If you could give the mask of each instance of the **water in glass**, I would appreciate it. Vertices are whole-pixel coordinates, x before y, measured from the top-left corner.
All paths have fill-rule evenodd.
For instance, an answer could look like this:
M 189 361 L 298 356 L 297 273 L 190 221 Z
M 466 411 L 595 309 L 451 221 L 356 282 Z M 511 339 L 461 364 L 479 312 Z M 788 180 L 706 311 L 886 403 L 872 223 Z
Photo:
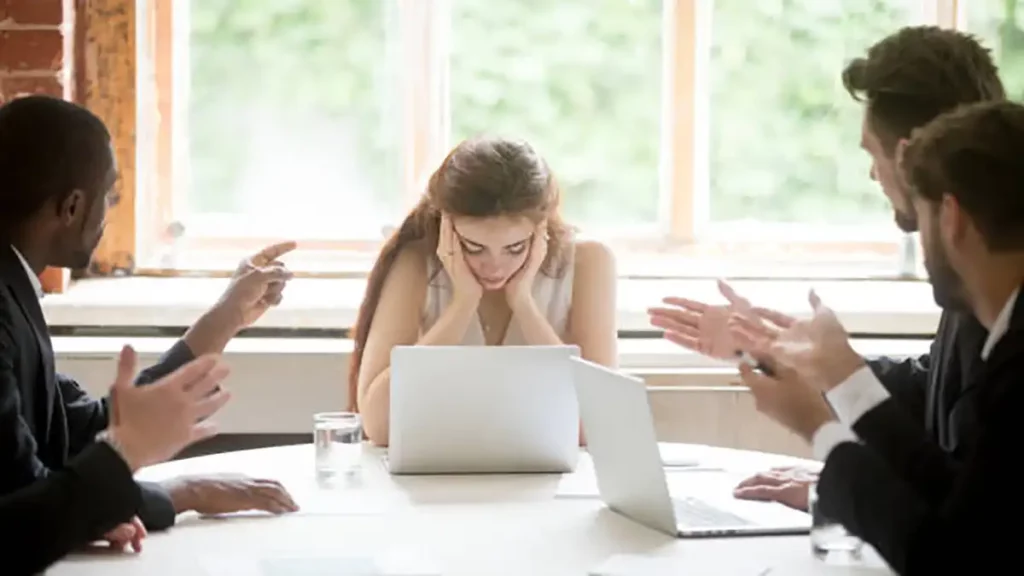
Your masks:
M 323 413 L 315 415 L 314 437 L 317 477 L 322 478 L 329 478 L 339 475 L 351 474 L 358 470 L 361 457 L 362 428 L 359 414 L 340 412 L 334 413 Z
M 821 558 L 838 555 L 856 557 L 860 555 L 863 543 L 860 539 L 846 531 L 842 525 L 828 518 L 822 513 L 818 504 L 817 485 L 813 483 L 809 488 L 808 499 L 809 511 L 812 518 L 812 525 L 810 536 L 813 554 Z

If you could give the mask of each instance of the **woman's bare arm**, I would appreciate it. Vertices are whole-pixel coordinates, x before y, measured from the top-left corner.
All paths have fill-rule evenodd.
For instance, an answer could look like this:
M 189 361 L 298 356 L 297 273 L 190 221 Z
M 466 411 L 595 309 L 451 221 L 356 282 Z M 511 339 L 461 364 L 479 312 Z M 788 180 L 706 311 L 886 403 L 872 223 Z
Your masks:
M 387 446 L 389 437 L 390 391 L 390 356 L 393 347 L 403 345 L 455 345 L 461 342 L 476 311 L 476 307 L 454 303 L 447 308 L 429 331 L 420 338 L 420 320 L 428 282 L 425 256 L 415 249 L 407 248 L 400 253 L 384 283 L 381 295 L 367 339 L 359 372 L 358 393 L 358 404 L 368 438 L 377 445 Z
M 614 255 L 608 247 L 600 243 L 588 241 L 577 244 L 572 298 L 568 324 L 568 343 L 578 345 L 583 358 L 610 368 L 616 368 L 618 363 L 617 344 L 616 300 L 617 279 Z

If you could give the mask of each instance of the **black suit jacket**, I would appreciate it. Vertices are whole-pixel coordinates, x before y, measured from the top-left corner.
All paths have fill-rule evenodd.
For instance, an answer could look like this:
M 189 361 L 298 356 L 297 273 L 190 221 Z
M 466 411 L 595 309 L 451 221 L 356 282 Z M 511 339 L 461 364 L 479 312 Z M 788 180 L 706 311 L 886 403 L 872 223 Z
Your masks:
M 86 448 L 70 462 L 68 467 L 15 492 L 0 497 L 0 532 L 4 535 L 0 542 L 5 574 L 12 576 L 37 574 L 76 548 L 89 544 L 96 534 L 105 533 L 135 513 L 141 502 L 140 490 L 133 480 L 132 472 L 116 452 L 105 443 L 99 442 Z
M 929 354 L 900 361 L 884 358 L 872 359 L 869 365 L 880 381 L 910 418 L 920 424 L 929 437 L 957 459 L 962 459 L 965 446 L 975 432 L 975 396 L 970 375 L 981 363 L 980 352 L 989 333 L 972 314 L 943 311 Z
M 10 493 L 47 476 L 50 471 L 64 469 L 71 458 L 93 443 L 95 435 L 107 427 L 108 412 L 106 399 L 91 399 L 74 380 L 55 372 L 54 356 L 48 331 L 38 298 L 23 265 L 7 243 L 0 245 L 0 494 Z M 167 493 L 158 484 L 140 483 L 143 505 L 139 511 L 140 518 L 149 529 L 160 530 L 172 526 L 176 515 Z M 193 359 L 193 353 L 179 340 L 164 356 L 158 364 L 140 373 L 136 383 L 143 384 L 153 382 Z
M 1017 300 L 1008 332 L 1000 339 L 987 361 L 975 362 L 967 387 L 974 396 L 972 420 L 977 430 L 964 444 L 961 459 L 944 451 L 892 397 L 870 411 L 854 425 L 863 443 L 844 442 L 835 448 L 826 460 L 818 485 L 822 513 L 843 523 L 847 529 L 874 545 L 894 570 L 903 575 L 958 573 L 973 573 L 985 566 L 1008 565 L 1017 559 L 1015 520 L 1024 512 L 1024 505 L 1019 497 L 1018 450 L 1024 442 L 1024 429 L 1019 422 L 1021 408 L 1024 404 L 1024 293 Z

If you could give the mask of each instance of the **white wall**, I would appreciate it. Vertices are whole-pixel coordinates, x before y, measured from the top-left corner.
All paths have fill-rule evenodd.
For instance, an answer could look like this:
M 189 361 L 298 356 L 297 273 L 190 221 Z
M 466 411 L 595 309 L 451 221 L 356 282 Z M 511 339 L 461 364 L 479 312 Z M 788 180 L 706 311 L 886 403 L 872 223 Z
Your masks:
M 649 385 L 651 408 L 661 441 L 689 442 L 807 456 L 809 452 L 804 443 L 757 412 L 747 389 L 736 385 L 735 371 L 658 342 L 623 341 L 620 347 L 622 369 L 643 377 Z M 345 382 L 351 341 L 336 340 L 237 338 L 224 354 L 233 371 L 226 383 L 233 393 L 233 400 L 216 419 L 223 433 L 308 433 L 313 412 L 345 409 L 347 398 Z M 104 395 L 116 369 L 116 354 L 125 340 L 116 338 L 60 337 L 54 339 L 58 370 L 75 377 L 92 395 Z M 894 356 L 921 353 L 929 343 L 918 341 L 867 341 L 855 344 L 862 354 L 877 354 L 889 349 Z M 132 340 L 143 365 L 153 364 L 174 340 L 163 338 L 137 338 Z

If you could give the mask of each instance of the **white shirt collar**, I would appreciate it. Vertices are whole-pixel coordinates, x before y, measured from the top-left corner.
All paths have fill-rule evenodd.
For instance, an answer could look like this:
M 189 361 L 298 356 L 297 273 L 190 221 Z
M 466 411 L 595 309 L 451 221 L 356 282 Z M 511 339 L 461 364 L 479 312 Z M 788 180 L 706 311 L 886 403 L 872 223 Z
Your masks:
M 1015 305 L 1017 299 L 1021 288 L 1019 286 L 1010 296 L 1008 300 L 992 325 L 987 339 L 984 344 L 981 354 L 982 360 L 987 360 L 992 350 L 1001 338 L 1005 335 L 1009 328 Z
M 20 252 L 11 244 L 11 248 L 23 266 L 25 271 L 29 278 L 37 297 L 42 298 L 44 293 L 40 278 L 31 268 Z

